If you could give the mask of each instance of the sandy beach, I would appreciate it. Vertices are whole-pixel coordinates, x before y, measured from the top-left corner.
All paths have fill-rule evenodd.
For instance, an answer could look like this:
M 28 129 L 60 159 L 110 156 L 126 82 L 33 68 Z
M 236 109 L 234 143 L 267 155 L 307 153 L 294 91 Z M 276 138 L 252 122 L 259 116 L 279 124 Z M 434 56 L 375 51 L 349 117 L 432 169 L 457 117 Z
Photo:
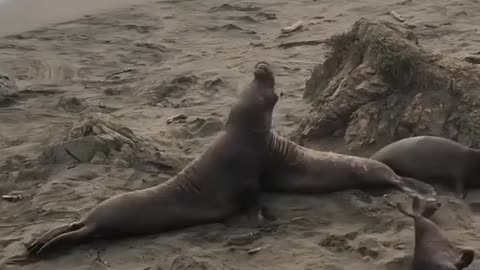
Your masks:
M 388 13 L 393 10 L 402 15 L 424 48 L 445 55 L 463 57 L 480 51 L 480 2 L 476 0 L 429 0 L 409 1 L 393 0 L 344 1 L 311 0 L 291 1 L 269 0 L 258 1 L 128 0 L 98 0 L 89 5 L 78 1 L 45 0 L 39 1 L 11 0 L 0 4 L 0 73 L 9 77 L 19 93 L 18 102 L 0 104 L 0 194 L 22 194 L 23 199 L 15 202 L 0 200 L 0 261 L 23 251 L 24 245 L 54 226 L 74 221 L 101 201 L 115 194 L 156 185 L 171 177 L 209 145 L 221 129 L 228 111 L 239 91 L 251 78 L 252 67 L 259 59 L 271 62 L 275 69 L 278 92 L 284 93 L 274 112 L 273 129 L 284 136 L 290 136 L 308 111 L 309 105 L 302 98 L 304 86 L 313 68 L 325 59 L 327 48 L 321 41 L 314 45 L 283 48 L 280 44 L 293 41 L 322 40 L 349 30 L 354 22 L 363 17 L 398 22 Z M 10 269 L 117 269 L 121 270 L 188 269 L 312 269 L 404 270 L 413 252 L 413 228 L 411 220 L 384 205 L 381 195 L 385 192 L 352 190 L 330 194 L 308 196 L 268 194 L 266 200 L 277 220 L 269 231 L 243 227 L 234 221 L 189 228 L 184 230 L 111 242 L 101 241 L 76 247 L 54 259 L 21 266 L 17 265 Z M 121 142 L 140 142 L 143 149 L 129 148 L 128 143 L 118 146 L 118 154 L 110 158 L 96 154 L 84 163 L 60 152 L 67 138 L 74 138 L 88 116 L 106 120 L 101 128 L 119 133 L 127 127 L 130 135 L 106 138 L 113 150 Z M 480 222 L 465 205 L 445 195 L 444 205 L 436 216 L 445 233 L 454 243 L 470 246 L 480 251 Z M 316 142 L 308 147 L 343 152 L 344 146 L 327 140 Z M 281 35 L 281 29 L 303 20 L 303 28 L 288 35 Z M 86 156 L 96 144 L 86 140 L 76 146 Z M 407 195 L 389 190 L 392 198 L 409 203 Z M 480 260 L 467 269 L 478 269 Z M 248 252 L 259 247 L 259 252 Z
M 92 2 L 87 2 L 68 0 L 44 0 L 40 1 L 30 0 L 0 0 L 0 36 L 26 31 L 34 29 L 51 24 L 75 19 L 83 15 L 96 14 L 118 8 L 149 2 L 148 0 L 100 0 Z

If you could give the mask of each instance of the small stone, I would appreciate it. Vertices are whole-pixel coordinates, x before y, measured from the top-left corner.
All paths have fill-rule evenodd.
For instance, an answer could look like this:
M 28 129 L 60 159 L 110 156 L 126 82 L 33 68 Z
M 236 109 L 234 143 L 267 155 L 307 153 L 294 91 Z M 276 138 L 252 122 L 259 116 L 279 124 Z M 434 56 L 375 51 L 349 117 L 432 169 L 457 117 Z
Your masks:
M 102 152 L 97 152 L 93 158 L 91 159 L 90 163 L 95 164 L 105 164 L 107 159 L 106 155 Z

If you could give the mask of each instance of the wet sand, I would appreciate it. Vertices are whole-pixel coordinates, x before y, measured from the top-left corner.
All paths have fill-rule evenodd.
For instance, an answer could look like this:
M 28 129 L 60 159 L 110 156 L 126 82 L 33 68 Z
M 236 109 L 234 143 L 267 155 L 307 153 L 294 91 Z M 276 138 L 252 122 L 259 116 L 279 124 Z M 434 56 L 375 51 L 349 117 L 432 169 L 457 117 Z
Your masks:
M 25 199 L 15 202 L 0 201 L 0 260 L 22 252 L 23 246 L 50 228 L 75 220 L 102 200 L 119 193 L 147 187 L 163 182 L 202 151 L 219 132 L 229 107 L 235 100 L 239 87 L 248 82 L 253 65 L 260 60 L 272 62 L 277 75 L 277 90 L 284 93 L 274 113 L 274 130 L 285 136 L 290 135 L 307 112 L 309 105 L 302 100 L 303 88 L 314 66 L 322 62 L 327 51 L 324 45 L 279 48 L 282 42 L 324 39 L 347 30 L 360 16 L 395 21 L 388 14 L 392 9 L 404 16 L 426 49 L 460 57 L 479 50 L 480 4 L 476 1 L 455 0 L 389 1 L 372 0 L 359 2 L 345 1 L 220 1 L 162 0 L 129 8 L 110 10 L 113 1 L 104 1 L 102 13 L 84 17 L 93 7 L 81 6 L 65 14 L 28 18 L 28 8 L 16 6 L 20 13 L 0 16 L 1 30 L 13 34 L 0 39 L 0 71 L 16 81 L 21 94 L 20 102 L 0 109 L 0 193 L 22 193 Z M 381 192 L 354 191 L 314 196 L 286 195 L 267 195 L 267 203 L 278 220 L 269 230 L 250 229 L 233 222 L 200 226 L 179 231 L 109 243 L 104 241 L 76 247 L 54 259 L 11 269 L 188 269 L 350 269 L 367 270 L 376 269 L 401 270 L 413 251 L 412 221 L 382 204 Z M 108 114 L 120 125 L 130 128 L 144 147 L 144 152 L 109 143 L 113 152 L 122 149 L 114 158 L 97 156 L 89 162 L 78 163 L 55 151 L 64 141 L 73 125 L 77 125 L 81 118 L 96 113 Z M 455 243 L 480 248 L 479 224 L 464 205 L 445 199 L 445 205 L 437 214 L 439 224 Z M 304 20 L 304 29 L 285 36 L 280 36 L 280 29 L 299 20 Z M 152 159 L 179 164 L 174 171 L 145 161 Z M 44 150 L 54 156 L 54 161 L 43 156 L 44 166 L 34 162 Z M 315 148 L 322 149 L 343 148 L 332 143 L 320 142 Z M 167 124 L 169 117 L 184 113 L 188 119 Z M 92 148 L 87 139 L 75 147 L 78 151 Z M 409 202 L 407 196 L 391 191 L 393 198 Z M 42 27 L 27 32 L 15 32 L 33 27 L 39 21 Z M 4 28 L 5 22 L 17 20 L 18 25 Z M 263 247 L 256 254 L 248 254 L 248 249 Z M 47 4 L 38 6 L 38 10 L 49 10 Z M 50 25 L 63 19 L 69 22 Z M 113 127 L 106 133 L 116 134 Z

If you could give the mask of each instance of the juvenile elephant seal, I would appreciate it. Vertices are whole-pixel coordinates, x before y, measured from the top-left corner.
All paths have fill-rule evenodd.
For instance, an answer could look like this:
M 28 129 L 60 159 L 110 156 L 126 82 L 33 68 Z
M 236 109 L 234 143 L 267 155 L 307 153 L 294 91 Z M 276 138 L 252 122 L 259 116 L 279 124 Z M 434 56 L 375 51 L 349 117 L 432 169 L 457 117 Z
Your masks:
M 436 194 L 432 186 L 410 178 L 400 176 L 383 163 L 366 158 L 346 155 L 330 152 L 323 152 L 303 147 L 271 131 L 268 143 L 266 159 L 262 173 L 262 190 L 273 192 L 318 193 L 333 192 L 347 189 L 362 188 L 396 187 L 412 196 L 420 196 L 425 195 L 429 197 Z
M 456 196 L 462 198 L 466 197 L 465 187 L 473 187 L 477 183 L 477 179 L 480 175 L 478 168 L 480 164 L 480 150 L 474 149 L 445 138 L 433 136 L 417 136 L 403 139 L 392 143 L 379 150 L 370 157 L 387 165 L 393 169 L 396 173 L 402 176 L 411 177 L 429 183 L 441 183 L 446 185 L 455 189 Z M 480 187 L 480 182 L 476 185 Z
M 473 262 L 475 255 L 474 250 L 467 248 L 463 248 L 454 247 L 449 241 L 441 232 L 439 227 L 429 219 L 437 210 L 441 206 L 441 202 L 437 202 L 433 205 L 426 207 L 419 198 L 413 198 L 412 207 L 412 212 L 407 211 L 402 205 L 393 203 L 385 197 L 385 202 L 392 207 L 398 210 L 405 215 L 414 219 L 415 237 L 415 244 L 412 265 L 412 270 L 458 270 L 466 268 Z
M 105 200 L 94 208 L 79 221 L 50 230 L 41 236 L 27 248 L 29 255 L 44 255 L 57 248 L 72 246 L 95 237 L 114 238 L 154 233 L 207 223 L 220 222 L 233 215 L 242 211 L 259 214 L 260 187 L 259 176 L 271 125 L 271 115 L 278 98 L 274 91 L 274 76 L 269 65 L 265 62 L 260 62 L 255 66 L 254 78 L 231 109 L 224 131 L 208 149 L 174 177 L 163 183 L 150 188 L 124 193 Z

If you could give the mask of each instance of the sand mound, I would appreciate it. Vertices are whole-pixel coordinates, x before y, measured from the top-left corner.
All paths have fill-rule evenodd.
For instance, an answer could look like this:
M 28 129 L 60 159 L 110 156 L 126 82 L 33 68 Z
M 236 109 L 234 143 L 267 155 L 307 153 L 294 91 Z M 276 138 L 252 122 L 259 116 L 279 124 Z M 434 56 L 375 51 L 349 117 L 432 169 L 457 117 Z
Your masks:
M 405 137 L 417 135 L 437 135 L 453 139 L 469 145 L 480 146 L 480 139 L 477 128 L 480 124 L 480 68 L 461 59 L 435 54 L 421 47 L 415 34 L 411 31 L 397 24 L 386 22 L 376 22 L 365 19 L 355 22 L 350 32 L 332 37 L 328 43 L 331 48 L 328 58 L 314 69 L 313 73 L 306 86 L 304 97 L 313 103 L 311 114 L 302 124 L 299 131 L 310 139 L 325 137 L 333 134 L 344 137 L 345 143 L 352 147 L 366 146 L 375 143 L 386 143 Z

